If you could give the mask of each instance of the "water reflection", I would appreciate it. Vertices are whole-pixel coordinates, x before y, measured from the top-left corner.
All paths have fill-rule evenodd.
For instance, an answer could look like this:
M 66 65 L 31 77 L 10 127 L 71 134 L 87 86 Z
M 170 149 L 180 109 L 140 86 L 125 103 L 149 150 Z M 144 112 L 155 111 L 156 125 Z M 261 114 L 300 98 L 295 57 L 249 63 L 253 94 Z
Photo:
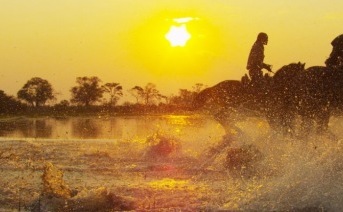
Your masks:
M 4 121 L 0 122 L 0 135 L 4 137 L 11 137 L 16 134 L 16 137 L 20 137 L 41 138 L 50 138 L 52 135 L 52 130 L 53 128 L 50 120 L 42 119 L 17 119 L 19 120 L 8 121 Z
M 207 118 L 202 117 L 184 116 L 178 116 L 172 115 L 170 116 L 129 116 L 100 118 L 98 117 L 85 117 L 55 118 L 22 118 L 7 120 L 0 120 L 0 136 L 14 138 L 36 138 L 59 139 L 124 139 L 145 138 L 158 131 L 161 131 L 178 136 L 182 136 L 186 140 L 194 140 L 195 133 L 199 137 L 206 137 L 210 135 L 220 135 L 222 129 L 218 128 L 217 122 Z
M 87 118 L 88 119 L 80 119 L 72 122 L 72 126 L 71 130 L 72 134 L 73 137 L 82 138 L 96 138 L 99 136 L 100 132 L 100 126 L 97 124 L 95 120 Z
M 0 136 L 5 137 L 9 135 L 18 128 L 18 123 L 17 123 L 14 121 L 9 121 L 11 122 L 6 121 L 2 121 L 1 123 L 0 121 Z
M 46 120 L 37 120 L 35 119 L 30 121 L 31 123 L 29 124 L 33 127 L 29 127 L 24 125 L 22 126 L 25 126 L 26 134 L 23 135 L 26 137 L 30 137 L 43 138 L 47 138 L 51 137 L 52 133 L 52 126 L 50 122 Z

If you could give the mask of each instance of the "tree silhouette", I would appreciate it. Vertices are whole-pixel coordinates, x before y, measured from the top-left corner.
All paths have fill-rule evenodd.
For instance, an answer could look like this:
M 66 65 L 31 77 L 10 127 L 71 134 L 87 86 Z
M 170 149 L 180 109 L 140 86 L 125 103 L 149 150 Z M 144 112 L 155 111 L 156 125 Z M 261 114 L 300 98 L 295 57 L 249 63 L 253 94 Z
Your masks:
M 155 102 L 159 100 L 164 97 L 166 96 L 161 95 L 159 91 L 156 89 L 156 85 L 152 83 L 149 83 L 143 88 L 139 86 L 136 86 L 131 89 L 130 92 L 136 99 L 138 104 L 139 100 L 140 100 L 146 105 L 151 105 L 157 103 Z
M 179 94 L 176 96 L 172 96 L 170 99 L 170 103 L 184 108 L 191 107 L 195 97 L 200 91 L 207 87 L 207 86 L 201 83 L 196 83 L 193 87 L 192 85 L 192 90 L 184 89 L 179 89 Z
M 139 103 L 141 99 L 143 99 L 144 94 L 144 90 L 143 88 L 139 86 L 136 86 L 131 89 L 129 91 L 130 94 L 135 97 L 137 105 Z
M 104 92 L 100 85 L 101 80 L 97 77 L 92 76 L 94 77 L 78 77 L 77 76 L 76 81 L 78 85 L 71 88 L 71 91 L 70 89 L 72 95 L 71 102 L 78 104 L 81 104 L 87 106 L 100 100 Z
M 41 106 L 45 104 L 47 100 L 51 100 L 55 98 L 53 93 L 53 89 L 51 85 L 48 81 L 38 77 L 33 77 L 35 78 L 30 79 L 18 92 L 17 94 L 18 98 L 23 100 L 27 102 L 31 105 L 36 107 Z
M 110 96 L 110 100 L 109 104 L 110 106 L 114 106 L 117 102 L 122 95 L 123 97 L 122 89 L 122 85 L 121 87 L 119 83 L 106 83 L 106 84 L 102 86 L 104 92 L 108 93 Z
M 197 94 L 201 91 L 207 87 L 207 86 L 202 83 L 196 83 L 193 87 L 192 85 L 193 92 L 195 92 Z
M 23 106 L 22 103 L 15 99 L 14 97 L 6 95 L 4 91 L 0 90 L 0 113 L 9 113 L 18 112 L 21 108 L 22 110 Z
M 69 101 L 67 100 L 61 100 L 60 102 L 54 105 L 54 109 L 61 110 L 66 110 L 70 105 Z

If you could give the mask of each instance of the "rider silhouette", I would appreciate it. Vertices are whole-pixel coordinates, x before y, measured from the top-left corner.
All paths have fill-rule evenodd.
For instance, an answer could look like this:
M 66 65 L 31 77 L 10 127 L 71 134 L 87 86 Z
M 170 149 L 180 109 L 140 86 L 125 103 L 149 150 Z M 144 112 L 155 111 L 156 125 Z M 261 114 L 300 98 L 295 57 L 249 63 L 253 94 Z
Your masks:
M 329 57 L 325 62 L 326 66 L 332 68 L 336 68 L 343 65 L 343 34 L 338 36 L 331 42 L 332 47 L 333 45 L 332 51 Z
M 264 45 L 268 45 L 268 35 L 262 32 L 258 34 L 257 39 L 253 45 L 250 52 L 246 68 L 248 69 L 251 80 L 252 85 L 256 84 L 260 84 L 263 80 L 263 74 L 262 69 L 265 69 L 271 72 L 271 65 L 265 64 L 264 61 Z

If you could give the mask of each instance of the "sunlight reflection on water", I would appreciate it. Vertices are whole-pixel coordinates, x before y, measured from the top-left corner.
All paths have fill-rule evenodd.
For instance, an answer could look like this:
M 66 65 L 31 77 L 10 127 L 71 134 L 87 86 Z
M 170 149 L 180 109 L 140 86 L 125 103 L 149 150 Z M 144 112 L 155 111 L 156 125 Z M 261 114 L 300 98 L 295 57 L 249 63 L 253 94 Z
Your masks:
M 131 139 L 137 137 L 145 137 L 157 131 L 166 131 L 166 132 L 178 135 L 193 133 L 195 129 L 200 129 L 205 135 L 209 133 L 207 129 L 217 129 L 219 133 L 222 133 L 220 127 L 216 127 L 217 123 L 209 118 L 190 116 L 166 115 L 164 116 L 145 116 L 111 117 L 100 118 L 96 117 L 73 117 L 60 119 L 54 118 L 23 118 L 0 122 L 0 136 L 6 138 L 34 138 L 57 139 Z

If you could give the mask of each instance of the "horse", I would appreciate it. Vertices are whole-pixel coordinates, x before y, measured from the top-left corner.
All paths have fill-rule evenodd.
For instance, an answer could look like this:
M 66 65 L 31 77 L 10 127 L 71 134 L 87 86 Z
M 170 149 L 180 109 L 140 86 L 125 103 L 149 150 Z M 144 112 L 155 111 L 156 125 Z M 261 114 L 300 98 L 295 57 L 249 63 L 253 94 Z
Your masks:
M 299 79 L 303 83 L 300 83 L 296 94 L 299 98 L 298 104 L 297 106 L 299 115 L 301 115 L 303 122 L 302 126 L 305 128 L 305 132 L 312 128 L 316 123 L 317 127 L 316 129 L 318 133 L 327 132 L 328 130 L 328 125 L 330 117 L 332 116 L 334 111 L 338 111 L 342 109 L 343 101 L 343 67 L 336 67 L 314 66 L 306 69 L 305 71 Z
M 294 94 L 299 93 L 298 88 L 301 83 L 302 76 L 305 72 L 305 63 L 293 63 L 284 66 L 275 73 L 273 77 L 266 75 L 263 84 L 258 86 L 250 84 L 243 83 L 237 80 L 227 80 L 205 89 L 196 96 L 193 107 L 198 108 L 203 107 L 209 111 L 220 124 L 224 127 L 226 131 L 233 129 L 240 132 L 240 129 L 234 125 L 236 121 L 245 117 L 252 116 L 258 116 L 265 117 L 272 129 L 286 133 L 294 131 L 294 121 L 299 109 L 300 96 Z
M 239 109 L 245 109 L 244 103 L 248 101 L 249 94 L 243 83 L 237 80 L 226 80 L 217 84 L 212 87 L 207 88 L 200 92 L 195 98 L 193 102 L 193 109 L 198 109 L 203 108 L 212 115 L 213 115 L 214 119 L 220 123 L 229 134 L 228 130 L 234 129 L 237 131 L 241 130 L 235 126 L 235 122 L 241 117 L 242 111 Z

